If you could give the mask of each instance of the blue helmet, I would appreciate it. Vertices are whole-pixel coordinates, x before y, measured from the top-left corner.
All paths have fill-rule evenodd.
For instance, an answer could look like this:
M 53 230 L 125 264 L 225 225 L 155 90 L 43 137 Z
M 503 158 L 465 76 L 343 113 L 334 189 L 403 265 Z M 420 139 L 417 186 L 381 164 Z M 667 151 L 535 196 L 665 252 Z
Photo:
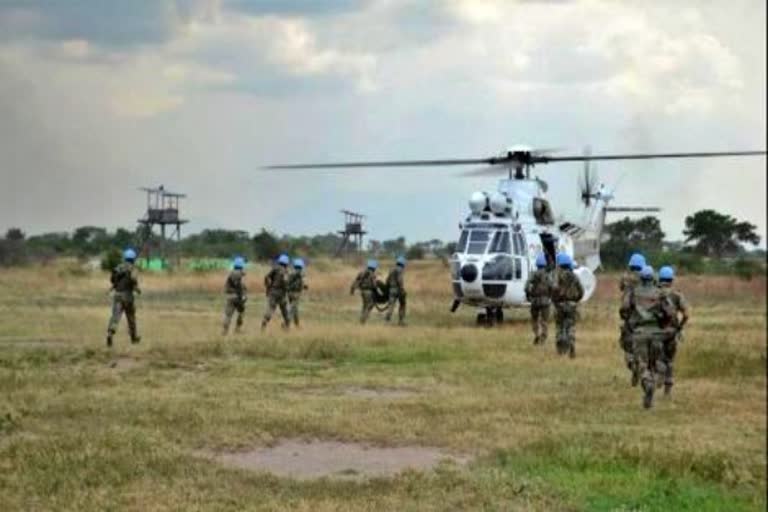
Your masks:
M 646 265 L 646 259 L 641 253 L 635 253 L 631 255 L 628 265 L 630 269 L 637 271 L 641 271 Z
M 543 268 L 547 266 L 547 262 L 546 255 L 543 253 L 539 253 L 536 257 L 536 267 L 539 268 Z
M 654 271 L 653 267 L 649 265 L 645 265 L 640 272 L 640 276 L 642 280 L 649 280 L 653 279 L 654 275 Z
M 374 259 L 370 259 L 367 263 L 367 268 L 372 270 L 376 270 L 378 267 L 378 261 Z
M 405 266 L 407 261 L 405 257 L 403 256 L 398 256 L 396 259 L 396 265 L 403 267 Z
M 556 257 L 556 264 L 560 267 L 573 268 L 573 263 L 572 259 L 569 254 L 565 253 L 558 253 Z
M 297 258 L 293 260 L 293 264 L 294 268 L 301 269 L 303 269 L 305 266 L 304 260 L 300 258 Z
M 658 274 L 660 281 L 674 281 L 674 270 L 670 265 L 665 265 L 660 268 Z
M 130 248 L 128 248 L 124 250 L 123 255 L 123 259 L 126 261 L 132 262 L 136 260 L 137 255 L 134 249 Z
M 278 264 L 287 266 L 290 262 L 290 257 L 286 254 L 282 254 L 278 257 L 277 262 Z
M 245 260 L 244 258 L 240 256 L 236 256 L 233 260 L 233 268 L 236 269 L 243 269 L 245 265 Z

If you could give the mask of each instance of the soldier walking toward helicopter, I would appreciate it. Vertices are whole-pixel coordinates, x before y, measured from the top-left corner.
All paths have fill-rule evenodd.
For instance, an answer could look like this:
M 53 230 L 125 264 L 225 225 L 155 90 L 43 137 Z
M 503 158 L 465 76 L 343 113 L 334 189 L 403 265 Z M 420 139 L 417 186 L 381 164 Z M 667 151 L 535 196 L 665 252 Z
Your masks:
M 664 391 L 665 395 L 670 394 L 674 381 L 674 363 L 678 345 L 682 340 L 682 331 L 689 319 L 689 306 L 683 294 L 678 290 L 672 287 L 675 275 L 672 266 L 664 266 L 659 269 L 658 277 L 660 290 L 664 299 L 671 308 L 670 317 L 666 326 L 662 349 L 661 359 L 663 363 L 663 371 Z
M 367 321 L 371 311 L 375 305 L 374 293 L 378 285 L 377 280 L 376 271 L 378 267 L 378 262 L 372 259 L 367 261 L 367 267 L 357 275 L 350 288 L 350 294 L 353 295 L 356 289 L 360 289 L 362 302 L 360 318 L 360 323 L 364 325 Z
M 247 289 L 244 280 L 245 274 L 244 270 L 245 264 L 244 258 L 238 256 L 233 259 L 233 269 L 228 276 L 225 282 L 225 289 L 226 299 L 222 330 L 222 335 L 227 336 L 232 318 L 236 310 L 238 312 L 236 321 L 235 332 L 239 333 L 243 325 L 245 306 L 247 299 Z
M 631 255 L 628 264 L 628 270 L 624 272 L 619 283 L 619 289 L 621 296 L 619 315 L 622 321 L 619 344 L 623 351 L 626 364 L 631 373 L 631 382 L 632 386 L 636 386 L 639 381 L 639 376 L 635 370 L 633 345 L 631 333 L 631 329 L 629 323 L 631 311 L 628 306 L 629 303 L 625 299 L 627 295 L 632 293 L 635 287 L 639 285 L 641 281 L 640 276 L 641 271 L 646 265 L 646 259 L 641 253 L 635 253 Z
M 403 277 L 406 261 L 405 257 L 399 256 L 396 260 L 396 266 L 389 272 L 386 282 L 388 293 L 388 304 L 385 319 L 386 322 L 390 322 L 396 303 L 399 303 L 398 314 L 398 325 L 405 326 L 406 304 L 406 292 Z
M 663 343 L 666 336 L 665 327 L 669 322 L 673 315 L 669 302 L 665 299 L 664 294 L 654 283 L 654 270 L 647 264 L 641 271 L 640 275 L 641 283 L 624 296 L 622 307 L 630 311 L 629 322 L 634 354 L 633 363 L 643 389 L 643 405 L 646 409 L 652 407 L 656 383 L 656 374 L 662 357 Z
M 304 261 L 300 258 L 293 259 L 293 266 L 294 270 L 289 275 L 287 284 L 288 292 L 289 316 L 289 321 L 292 320 L 295 327 L 299 327 L 300 320 L 299 311 L 300 302 L 302 293 L 309 288 L 304 281 L 304 275 L 303 271 L 305 267 Z
M 564 355 L 568 353 L 571 359 L 575 357 L 575 325 L 579 317 L 578 310 L 578 302 L 584 297 L 584 288 L 573 271 L 573 261 L 568 253 L 559 253 L 556 257 L 557 268 L 553 272 L 553 280 L 552 301 L 554 302 L 557 333 L 556 347 L 558 354 Z
M 548 322 L 550 315 L 552 287 L 552 279 L 547 266 L 546 254 L 540 252 L 536 258 L 536 264 L 537 270 L 530 275 L 526 283 L 525 288 L 526 299 L 530 304 L 530 310 L 532 325 L 534 336 L 533 345 L 544 344 L 547 338 Z
M 265 329 L 276 309 L 279 307 L 283 320 L 283 328 L 288 329 L 290 325 L 290 319 L 287 308 L 287 302 L 288 266 L 290 262 L 290 258 L 287 254 L 283 254 L 278 257 L 276 266 L 270 270 L 264 280 L 265 288 L 267 296 L 267 309 L 264 315 L 261 325 L 262 332 Z

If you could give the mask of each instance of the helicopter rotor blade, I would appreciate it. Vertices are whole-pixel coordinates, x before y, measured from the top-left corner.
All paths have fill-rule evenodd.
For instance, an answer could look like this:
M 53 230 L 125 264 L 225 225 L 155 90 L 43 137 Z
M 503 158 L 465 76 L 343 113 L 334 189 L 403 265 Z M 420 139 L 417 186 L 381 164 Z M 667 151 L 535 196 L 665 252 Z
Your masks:
M 702 152 L 680 153 L 648 153 L 626 154 L 592 155 L 580 155 L 549 157 L 545 156 L 541 157 L 534 157 L 533 163 L 545 163 L 556 162 L 579 161 L 616 160 L 633 160 L 656 159 L 679 158 L 702 158 L 717 157 L 740 156 L 753 156 L 766 155 L 766 151 L 731 151 L 729 152 Z
M 485 158 L 463 159 L 407 160 L 346 162 L 330 163 L 314 163 L 270 165 L 262 168 L 269 170 L 278 170 L 293 169 L 297 170 L 320 169 L 405 167 L 423 167 L 454 166 L 484 164 L 495 166 L 503 165 L 520 167 L 559 162 L 585 162 L 601 160 L 638 160 L 676 158 L 697 158 L 766 155 L 765 151 L 698 152 L 684 153 L 652 153 L 588 155 L 550 156 L 534 150 L 530 152 L 519 152 L 512 154 Z M 499 170 L 507 167 L 494 167 Z
M 262 168 L 271 170 L 280 169 L 323 169 L 346 168 L 398 167 L 423 167 L 442 166 L 461 165 L 484 164 L 493 165 L 498 158 L 482 158 L 478 159 L 451 159 L 429 160 L 408 160 L 386 161 L 366 161 L 352 162 L 330 163 L 321 163 L 270 165 Z

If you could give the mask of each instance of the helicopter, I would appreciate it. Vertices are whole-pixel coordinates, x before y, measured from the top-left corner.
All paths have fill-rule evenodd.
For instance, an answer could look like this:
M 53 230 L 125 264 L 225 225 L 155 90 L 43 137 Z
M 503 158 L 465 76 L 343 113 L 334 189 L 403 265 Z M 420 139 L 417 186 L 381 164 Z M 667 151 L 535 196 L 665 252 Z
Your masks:
M 596 271 L 601 267 L 600 244 L 606 217 L 609 212 L 658 212 L 657 207 L 610 207 L 614 194 L 605 184 L 598 185 L 596 175 L 589 163 L 595 161 L 639 160 L 679 158 L 701 158 L 766 155 L 766 151 L 731 151 L 719 152 L 611 154 L 593 155 L 587 148 L 582 155 L 552 156 L 553 150 L 539 150 L 523 145 L 514 145 L 488 158 L 374 161 L 269 165 L 264 169 L 330 169 L 384 167 L 423 167 L 484 165 L 480 168 L 464 172 L 465 176 L 497 175 L 502 172 L 508 175 L 499 181 L 495 192 L 473 192 L 468 200 L 469 214 L 459 225 L 460 232 L 455 251 L 450 259 L 450 276 L 454 299 L 450 309 L 454 313 L 462 304 L 476 308 L 478 324 L 489 325 L 503 321 L 505 308 L 529 306 L 524 290 L 528 275 L 534 271 L 537 254 L 544 252 L 549 268 L 554 268 L 557 253 L 568 253 L 574 261 L 574 272 L 585 290 L 582 301 L 588 301 L 597 287 Z M 538 165 L 560 162 L 584 162 L 584 169 L 578 192 L 584 207 L 583 219 L 576 220 L 557 219 L 547 196 L 548 184 L 538 177 L 531 177 L 531 169 Z

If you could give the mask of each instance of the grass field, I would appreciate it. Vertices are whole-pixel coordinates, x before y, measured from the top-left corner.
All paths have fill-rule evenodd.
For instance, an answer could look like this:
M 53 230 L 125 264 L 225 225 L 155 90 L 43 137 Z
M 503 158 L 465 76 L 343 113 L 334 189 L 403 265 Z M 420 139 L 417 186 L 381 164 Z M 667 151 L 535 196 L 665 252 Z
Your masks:
M 619 510 L 764 510 L 766 505 L 766 286 L 763 278 L 747 282 L 724 277 L 681 277 L 678 284 L 691 302 L 693 318 L 678 357 L 677 385 L 671 398 L 660 396 L 653 410 L 642 410 L 640 390 L 630 387 L 617 343 L 616 276 L 604 276 L 577 329 L 577 360 L 557 358 L 551 338 L 546 347 L 533 347 L 526 311 L 513 312 L 501 328 L 476 329 L 472 311 L 447 312 L 451 299 L 446 269 L 438 262 L 415 263 L 408 269 L 409 327 L 387 327 L 376 315 L 367 327 L 356 325 L 360 298 L 348 296 L 348 286 L 357 269 L 320 261 L 309 270 L 303 330 L 283 333 L 275 320 L 264 334 L 257 329 L 264 303 L 260 287 L 264 268 L 249 271 L 250 297 L 245 335 L 223 339 L 219 335 L 224 274 L 141 275 L 144 292 L 139 301 L 140 346 L 129 345 L 124 323 L 111 353 L 103 345 L 109 306 L 106 275 L 83 273 L 73 264 L 61 263 L 40 269 L 0 270 L 0 510 Z M 472 459 L 466 466 L 445 463 L 428 472 L 408 471 L 392 478 L 299 481 L 219 465 L 199 454 L 257 447 L 295 438 L 363 442 L 374 446 L 432 446 Z M 361 388 L 408 389 L 409 393 L 399 397 L 352 395 L 339 390 Z

